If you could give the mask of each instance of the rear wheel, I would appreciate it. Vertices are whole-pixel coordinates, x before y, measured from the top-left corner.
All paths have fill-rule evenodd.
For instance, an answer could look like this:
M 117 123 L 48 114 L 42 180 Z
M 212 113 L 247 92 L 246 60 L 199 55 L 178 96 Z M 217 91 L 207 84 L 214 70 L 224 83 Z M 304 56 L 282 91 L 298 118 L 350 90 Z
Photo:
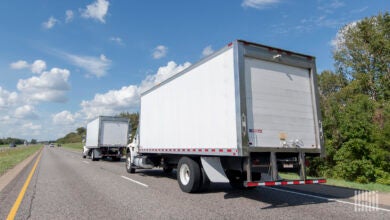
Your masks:
M 192 159 L 188 157 L 182 157 L 179 161 L 177 171 L 177 179 L 180 187 L 183 192 L 191 193 L 196 192 L 199 190 L 201 181 L 201 171 L 200 167 L 198 163 Z
M 97 161 L 100 159 L 96 158 L 94 150 L 92 150 L 91 155 L 91 160 L 93 161 Z
M 135 173 L 135 170 L 137 169 L 133 168 L 131 161 L 131 155 L 129 151 L 126 155 L 126 164 L 125 162 L 126 166 L 126 169 L 128 173 Z

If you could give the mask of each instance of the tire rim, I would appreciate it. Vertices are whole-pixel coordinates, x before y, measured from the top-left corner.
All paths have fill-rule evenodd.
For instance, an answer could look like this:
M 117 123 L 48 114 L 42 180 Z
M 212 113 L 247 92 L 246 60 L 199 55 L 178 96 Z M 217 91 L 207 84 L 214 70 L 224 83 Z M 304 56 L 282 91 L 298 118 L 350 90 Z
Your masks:
M 130 157 L 127 157 L 127 167 L 130 171 L 131 167 L 131 161 Z
M 182 164 L 180 168 L 180 180 L 183 185 L 187 185 L 189 183 L 190 179 L 190 170 L 187 164 Z

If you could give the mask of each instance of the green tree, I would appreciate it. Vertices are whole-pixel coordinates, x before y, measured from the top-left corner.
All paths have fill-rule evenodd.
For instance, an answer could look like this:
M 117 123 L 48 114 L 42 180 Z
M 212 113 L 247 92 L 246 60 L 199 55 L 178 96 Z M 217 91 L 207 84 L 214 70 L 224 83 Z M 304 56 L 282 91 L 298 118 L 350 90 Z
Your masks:
M 86 133 L 86 128 L 82 127 L 80 127 L 76 129 L 77 134 L 81 136 L 84 136 Z
M 389 102 L 390 94 L 390 14 L 386 13 L 375 16 L 347 25 L 339 31 L 334 57 L 336 66 L 336 72 L 325 71 L 319 75 L 319 87 L 323 120 L 324 133 L 326 141 L 326 147 L 327 157 L 322 172 L 333 176 L 364 183 L 377 181 L 381 183 L 390 184 L 390 106 Z

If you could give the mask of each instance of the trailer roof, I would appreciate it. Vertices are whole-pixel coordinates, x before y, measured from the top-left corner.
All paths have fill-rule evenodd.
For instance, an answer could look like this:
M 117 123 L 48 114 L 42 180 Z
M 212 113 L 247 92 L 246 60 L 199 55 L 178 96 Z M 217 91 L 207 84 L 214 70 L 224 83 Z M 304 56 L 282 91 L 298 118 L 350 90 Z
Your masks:
M 268 49 L 270 52 L 274 51 L 278 53 L 284 53 L 290 55 L 294 55 L 300 57 L 304 57 L 308 59 L 309 60 L 315 60 L 315 56 L 305 55 L 307 54 L 298 53 L 282 49 L 261 44 L 247 41 L 238 39 L 238 40 L 233 41 L 228 44 L 224 47 L 210 55 L 204 58 L 192 65 L 178 73 L 172 76 L 158 84 L 142 92 L 141 91 L 141 96 L 145 95 L 149 93 L 159 87 L 163 85 L 184 74 L 194 68 L 200 65 L 217 56 L 233 46 L 235 44 L 241 43 L 245 46 L 253 46 Z
M 287 54 L 291 54 L 299 56 L 302 56 L 311 59 L 315 59 L 315 57 L 310 55 L 299 53 L 283 49 L 275 47 L 265 45 L 257 43 L 247 41 L 238 39 L 237 42 L 240 42 L 244 44 L 245 45 L 251 45 L 255 46 L 269 49 L 271 51 L 283 52 Z

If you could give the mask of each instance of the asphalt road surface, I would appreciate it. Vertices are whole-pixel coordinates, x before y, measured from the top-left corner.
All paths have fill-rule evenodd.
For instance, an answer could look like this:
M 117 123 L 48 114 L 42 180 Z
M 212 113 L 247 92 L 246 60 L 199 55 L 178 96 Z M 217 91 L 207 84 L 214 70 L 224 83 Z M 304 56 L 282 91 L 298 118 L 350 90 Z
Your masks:
M 189 194 L 181 192 L 175 177 L 175 171 L 171 174 L 164 174 L 161 169 L 145 170 L 139 171 L 135 174 L 128 174 L 125 170 L 124 159 L 120 162 L 104 161 L 92 161 L 88 159 L 82 159 L 80 153 L 60 148 L 52 148 L 44 147 L 40 160 L 14 219 L 251 219 L 390 219 L 390 207 L 380 205 L 378 210 L 363 209 L 355 206 L 354 201 L 348 198 L 353 196 L 354 191 L 342 188 L 320 185 L 312 185 L 281 187 L 260 187 L 254 190 L 248 190 L 244 191 L 232 189 L 229 184 L 211 184 L 208 191 L 197 194 Z M 6 219 L 27 178 L 36 160 L 35 158 L 17 177 L 0 192 L 0 219 Z

